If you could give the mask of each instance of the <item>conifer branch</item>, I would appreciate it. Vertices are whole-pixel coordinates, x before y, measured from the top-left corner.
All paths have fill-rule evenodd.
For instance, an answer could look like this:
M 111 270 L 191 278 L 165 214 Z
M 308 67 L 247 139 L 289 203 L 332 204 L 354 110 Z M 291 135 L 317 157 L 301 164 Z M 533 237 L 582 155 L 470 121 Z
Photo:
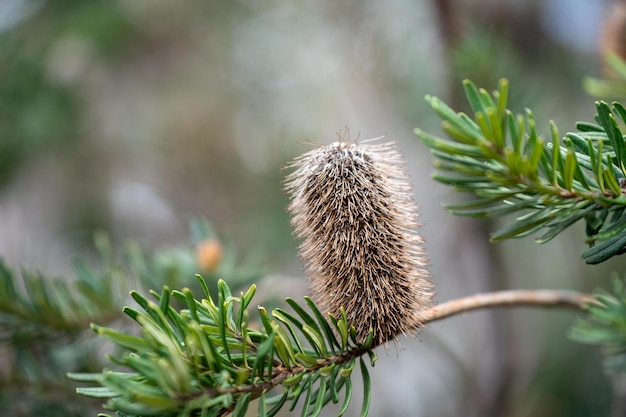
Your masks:
M 525 115 L 515 114 L 507 109 L 508 81 L 502 80 L 498 90 L 491 94 L 466 80 L 464 85 L 474 118 L 453 110 L 435 96 L 426 98 L 435 112 L 441 117 L 443 129 L 450 139 L 439 138 L 419 129 L 414 130 L 436 158 L 434 179 L 457 190 L 475 194 L 478 198 L 465 203 L 446 207 L 454 214 L 475 217 L 500 217 L 515 212 L 518 216 L 515 221 L 492 234 L 492 242 L 526 236 L 542 230 L 543 234 L 535 240 L 539 243 L 548 242 L 574 223 L 583 220 L 586 224 L 587 242 L 590 248 L 581 255 L 588 264 L 597 264 L 626 251 L 626 194 L 626 145 L 618 121 L 626 121 L 626 108 L 619 103 L 608 104 L 601 101 L 596 103 L 596 119 L 598 124 L 583 122 L 577 124 L 578 132 L 570 132 L 561 138 L 555 124 L 551 122 L 549 139 L 543 139 L 537 131 L 533 114 L 528 109 Z
M 352 397 L 351 373 L 358 361 L 363 375 L 369 375 L 363 357 L 369 356 L 372 367 L 377 358 L 373 350 L 380 344 L 371 330 L 365 343 L 360 343 L 357 331 L 347 320 L 348 314 L 341 308 L 341 317 L 324 316 L 310 298 L 305 298 L 306 307 L 301 306 L 292 299 L 286 299 L 294 313 L 278 308 L 268 314 L 263 307 L 258 307 L 261 329 L 248 328 L 248 307 L 256 290 L 254 286 L 237 298 L 233 296 L 225 282 L 221 281 L 218 286 L 218 298 L 214 300 L 207 291 L 203 300 L 195 299 L 190 290 L 174 291 L 164 288 L 160 295 L 152 291 L 153 302 L 134 292 L 133 297 L 144 311 L 127 307 L 123 310 L 142 327 L 140 337 L 93 325 L 97 333 L 128 351 L 112 361 L 130 368 L 130 372 L 111 372 L 71 375 L 74 379 L 101 384 L 101 387 L 79 388 L 78 392 L 84 395 L 109 400 L 106 407 L 129 416 L 158 413 L 177 415 L 177 410 L 187 410 L 191 416 L 205 413 L 242 415 L 252 400 L 259 399 L 259 415 L 273 415 L 288 401 L 293 409 L 298 402 L 310 411 L 307 415 L 317 416 L 327 402 L 340 402 L 339 394 L 343 393 L 344 412 Z M 524 306 L 539 307 L 572 307 L 583 309 L 598 303 L 592 296 L 571 291 L 549 290 L 514 290 L 480 294 L 456 299 L 422 311 L 426 319 L 420 326 L 461 313 L 484 308 Z M 175 311 L 171 305 L 174 298 L 184 302 L 186 309 Z M 370 382 L 368 376 L 364 380 L 365 398 L 370 398 Z M 367 409 L 369 404 L 367 399 L 362 408 Z M 277 389 L 283 393 L 269 395 Z
M 622 99 L 626 98 L 626 63 L 622 57 L 614 51 L 610 51 L 603 57 L 608 71 L 613 76 L 604 78 L 585 77 L 583 81 L 583 87 L 588 94 L 594 97 L 606 99 Z M 620 48 L 623 44 L 623 41 L 619 35 L 618 37 Z
M 626 287 L 624 279 L 620 279 L 615 273 L 611 292 L 599 289 L 594 292 L 592 303 L 587 304 L 588 315 L 584 318 L 579 318 L 570 331 L 570 337 L 576 341 L 601 347 L 605 356 L 605 365 L 608 371 L 622 373 L 626 372 Z
M 85 382 L 98 383 L 100 387 L 79 388 L 78 392 L 86 396 L 109 399 L 106 407 L 129 416 L 152 414 L 176 415 L 179 410 L 187 410 L 187 415 L 223 415 L 231 411 L 236 415 L 243 415 L 251 400 L 259 399 L 259 416 L 274 415 L 288 400 L 294 407 L 304 394 L 304 408 L 313 407 L 308 414 L 317 416 L 328 402 L 338 403 L 343 392 L 343 410 L 347 409 L 352 395 L 350 376 L 358 360 L 364 379 L 364 394 L 363 410 L 368 410 L 371 387 L 367 367 L 362 357 L 367 353 L 372 367 L 377 357 L 373 352 L 375 339 L 371 330 L 365 341 L 360 341 L 356 329 L 348 323 L 345 310 L 340 309 L 340 317 L 324 316 L 310 299 L 305 297 L 306 309 L 288 297 L 287 301 L 294 313 L 278 308 L 269 313 L 261 306 L 258 310 L 261 328 L 248 327 L 249 309 L 256 286 L 235 298 L 225 281 L 219 281 L 217 298 L 212 297 L 204 280 L 198 277 L 206 298 L 198 301 L 189 289 L 174 292 L 165 286 L 160 294 L 152 292 L 156 303 L 135 292 L 130 293 L 142 310 L 126 307 L 123 311 L 140 326 L 143 332 L 138 336 L 95 325 L 91 326 L 98 334 L 121 347 L 126 352 L 113 362 L 130 369 L 130 373 L 105 371 L 101 374 L 71 374 L 72 378 Z M 184 303 L 187 308 L 178 311 L 171 305 L 174 299 Z M 283 387 L 282 395 L 269 394 L 275 387 Z

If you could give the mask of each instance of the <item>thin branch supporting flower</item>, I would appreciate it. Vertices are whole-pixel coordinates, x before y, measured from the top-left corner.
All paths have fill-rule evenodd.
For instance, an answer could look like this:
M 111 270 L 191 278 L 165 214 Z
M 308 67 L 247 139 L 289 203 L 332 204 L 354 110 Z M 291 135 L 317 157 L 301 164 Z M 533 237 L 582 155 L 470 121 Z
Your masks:
M 519 307 L 523 306 L 536 307 L 568 307 L 582 309 L 588 304 L 594 302 L 594 298 L 588 294 L 565 290 L 509 290 L 477 294 L 466 297 L 456 299 L 440 304 L 428 310 L 429 316 L 428 322 L 432 322 L 440 320 L 456 315 L 479 309 L 501 307 Z

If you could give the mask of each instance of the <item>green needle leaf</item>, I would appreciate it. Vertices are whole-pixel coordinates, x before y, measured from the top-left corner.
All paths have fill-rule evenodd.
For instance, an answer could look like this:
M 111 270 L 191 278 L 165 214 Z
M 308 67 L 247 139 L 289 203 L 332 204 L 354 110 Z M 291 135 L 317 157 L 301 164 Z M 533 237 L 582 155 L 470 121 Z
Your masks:
M 469 80 L 463 80 L 463 86 L 469 103 L 474 113 L 484 112 L 483 106 L 479 92 L 475 85 Z
M 163 286 L 163 288 L 159 298 L 159 309 L 164 313 L 168 312 L 169 307 L 169 303 L 171 290 L 167 286 Z
M 289 331 L 293 340 L 298 348 L 298 352 L 304 352 L 304 349 L 293 327 L 294 324 L 300 331 L 302 328 L 302 323 L 288 313 L 281 309 L 279 308 L 272 311 L 272 316 L 283 323 Z
M 288 394 L 286 390 L 283 395 L 277 398 L 279 398 L 279 399 L 267 413 L 267 417 L 273 417 L 280 411 L 287 400 L 288 398 Z
M 362 357 L 358 360 L 360 361 L 360 365 L 363 381 L 363 391 L 364 391 L 362 407 L 361 412 L 361 417 L 366 417 L 369 411 L 371 400 L 371 381 L 369 372 L 366 365 Z
M 80 387 L 75 390 L 78 394 L 92 398 L 109 398 L 119 396 L 118 392 L 107 387 Z
M 601 242 L 584 251 L 581 255 L 587 264 L 598 264 L 618 254 L 623 253 L 626 248 L 626 233 Z
M 340 417 L 344 415 L 349 407 L 351 401 L 352 393 L 352 386 L 351 379 L 346 377 L 345 382 L 345 394 L 344 401 L 342 405 L 341 409 L 338 415 Z
M 306 395 L 301 415 L 303 417 L 307 417 L 309 414 L 309 409 L 311 405 L 312 401 L 313 387 L 313 383 L 312 378 L 311 378 L 307 380 L 306 389 Z
M 317 366 L 317 360 L 314 358 L 310 356 L 303 353 L 296 353 L 295 356 L 296 360 L 304 366 L 308 368 L 311 368 Z
M 596 103 L 596 107 L 597 109 L 599 122 L 605 130 L 615 154 L 617 165 L 622 171 L 626 160 L 626 145 L 624 144 L 624 140 L 613 115 L 610 110 L 608 104 L 601 101 Z M 625 174 L 621 171 L 622 176 Z
M 271 325 L 271 321 L 268 314 L 266 309 L 264 307 L 260 306 L 258 308 L 259 315 L 266 331 L 267 333 L 271 334 L 273 330 Z
M 325 344 L 323 339 L 319 331 L 320 330 L 305 324 L 302 328 L 304 334 L 310 342 L 318 354 L 323 357 L 327 356 L 327 352 Z
M 308 326 L 312 327 L 317 328 L 316 322 L 311 315 L 306 312 L 294 299 L 287 296 L 286 301 L 294 310 L 304 321 Z
M 252 393 L 247 393 L 239 397 L 239 398 L 233 411 L 233 417 L 245 417 L 251 397 L 252 397 Z
M 317 320 L 326 337 L 326 339 L 329 343 L 330 350 L 334 352 L 333 345 L 340 349 L 341 347 L 328 323 L 320 311 L 315 304 L 310 298 L 305 296 L 304 298 L 306 303 L 314 314 Z
M 140 351 L 148 348 L 148 343 L 145 339 L 138 337 L 121 333 L 109 328 L 102 327 L 92 324 L 91 327 L 96 333 L 118 345 L 132 351 Z
M 327 378 L 322 377 L 320 380 L 320 384 L 317 390 L 316 395 L 316 399 L 315 406 L 313 410 L 309 416 L 315 417 L 319 416 L 325 403 L 325 399 L 327 387 Z

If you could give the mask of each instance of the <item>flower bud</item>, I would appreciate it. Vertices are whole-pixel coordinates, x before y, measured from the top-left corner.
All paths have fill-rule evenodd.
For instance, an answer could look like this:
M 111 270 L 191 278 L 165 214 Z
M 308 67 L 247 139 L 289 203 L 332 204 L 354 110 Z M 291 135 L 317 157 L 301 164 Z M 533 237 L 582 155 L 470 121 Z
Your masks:
M 357 331 L 357 337 L 362 343 L 373 328 L 375 345 L 383 344 L 404 332 L 412 333 L 422 327 L 433 297 L 423 240 L 417 230 L 420 225 L 417 221 L 418 213 L 402 156 L 397 150 L 393 142 L 380 144 L 362 144 L 344 140 L 340 135 L 340 141 L 310 151 L 295 159 L 290 166 L 296 169 L 285 180 L 285 188 L 290 198 L 288 209 L 295 236 L 301 240 L 299 254 L 304 262 L 313 297 L 319 307 L 338 317 L 341 306 L 345 308 L 349 322 Z

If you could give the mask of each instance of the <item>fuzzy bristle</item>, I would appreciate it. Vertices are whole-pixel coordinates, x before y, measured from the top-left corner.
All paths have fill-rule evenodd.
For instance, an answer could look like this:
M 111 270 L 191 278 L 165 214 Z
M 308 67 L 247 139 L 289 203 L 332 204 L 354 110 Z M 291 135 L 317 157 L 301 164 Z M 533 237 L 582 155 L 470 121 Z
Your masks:
M 375 345 L 386 343 L 401 333 L 412 333 L 422 327 L 433 296 L 422 239 L 417 230 L 420 225 L 417 221 L 418 213 L 412 194 L 402 156 L 392 142 L 380 144 L 362 144 L 341 140 L 330 145 L 314 149 L 295 159 L 291 166 L 296 169 L 285 179 L 285 188 L 291 199 L 288 209 L 291 215 L 295 235 L 302 240 L 299 252 L 304 262 L 314 298 L 320 307 L 338 317 L 342 306 L 346 309 L 349 321 L 356 328 L 359 341 L 363 341 L 373 328 Z

